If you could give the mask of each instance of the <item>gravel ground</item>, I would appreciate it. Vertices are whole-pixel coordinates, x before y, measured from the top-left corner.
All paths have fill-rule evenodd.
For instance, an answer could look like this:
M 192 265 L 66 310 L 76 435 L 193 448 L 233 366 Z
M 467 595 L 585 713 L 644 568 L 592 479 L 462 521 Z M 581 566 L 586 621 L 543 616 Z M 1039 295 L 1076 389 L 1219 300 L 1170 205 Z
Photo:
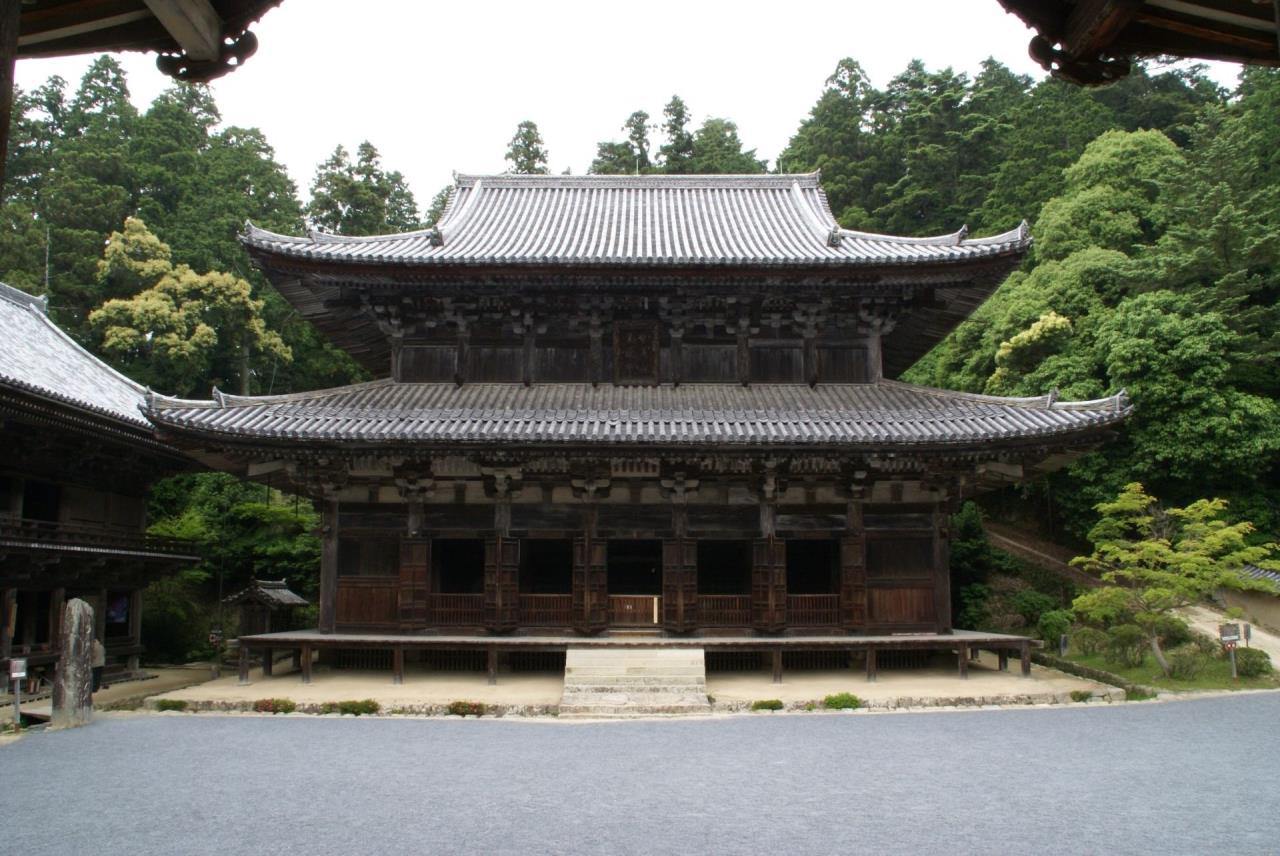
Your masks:
M 805 853 L 1275 853 L 1280 847 L 1280 789 L 1274 774 L 1280 751 L 1280 694 L 1255 694 L 1173 703 L 888 715 L 756 715 L 704 720 L 589 723 L 168 715 L 106 718 L 77 731 L 33 735 L 0 749 L 0 818 L 6 819 L 2 851 L 17 854 L 256 854 Z

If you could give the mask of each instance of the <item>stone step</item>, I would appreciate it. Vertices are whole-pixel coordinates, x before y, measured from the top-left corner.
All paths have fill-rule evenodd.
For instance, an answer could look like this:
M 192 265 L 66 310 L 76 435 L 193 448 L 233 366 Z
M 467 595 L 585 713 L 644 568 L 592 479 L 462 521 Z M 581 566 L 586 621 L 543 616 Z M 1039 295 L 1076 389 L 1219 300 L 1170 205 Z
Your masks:
M 566 681 L 564 685 L 566 691 L 571 689 L 575 691 L 641 691 L 677 687 L 687 691 L 704 690 L 706 685 L 705 678 L 684 679 L 679 681 L 648 678 L 638 679 L 599 678 L 587 681 Z
M 599 648 L 595 649 L 570 649 L 566 655 L 565 683 L 559 715 L 570 718 L 623 718 L 639 716 L 710 714 L 710 707 L 706 696 L 705 657 L 703 649 L 632 649 Z

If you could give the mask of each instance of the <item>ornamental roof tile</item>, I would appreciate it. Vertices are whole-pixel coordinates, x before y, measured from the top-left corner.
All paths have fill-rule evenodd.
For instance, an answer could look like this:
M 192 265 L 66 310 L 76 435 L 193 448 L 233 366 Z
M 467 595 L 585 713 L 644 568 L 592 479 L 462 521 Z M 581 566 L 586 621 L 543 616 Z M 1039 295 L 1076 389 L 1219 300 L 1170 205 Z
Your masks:
M 98 359 L 76 342 L 46 315 L 46 302 L 0 282 L 0 386 L 34 394 L 87 411 L 126 422 L 133 426 L 150 429 L 150 424 L 141 413 L 147 390 Z
M 976 446 L 994 441 L 1065 437 L 1121 422 L 1131 410 L 1124 393 L 1098 401 L 1066 403 L 1049 397 L 1003 398 L 938 390 L 890 381 L 859 385 L 762 385 L 698 384 L 627 387 L 581 384 L 412 384 L 383 380 L 336 389 L 260 398 L 219 395 L 215 402 L 155 398 L 148 413 L 156 424 L 175 433 L 233 440 L 370 444 L 421 443 L 476 445 L 521 443 L 581 445 L 673 445 L 849 447 Z
M 1031 243 L 1026 224 L 993 238 L 969 239 L 966 230 L 930 238 L 911 238 L 850 231 L 837 225 L 815 173 L 791 175 L 570 176 L 459 176 L 448 206 L 437 228 L 394 235 L 350 237 L 313 232 L 304 237 L 279 235 L 248 224 L 241 240 L 253 251 L 293 259 L 342 263 L 425 265 L 757 266 L 857 266 L 941 263 L 1022 255 Z

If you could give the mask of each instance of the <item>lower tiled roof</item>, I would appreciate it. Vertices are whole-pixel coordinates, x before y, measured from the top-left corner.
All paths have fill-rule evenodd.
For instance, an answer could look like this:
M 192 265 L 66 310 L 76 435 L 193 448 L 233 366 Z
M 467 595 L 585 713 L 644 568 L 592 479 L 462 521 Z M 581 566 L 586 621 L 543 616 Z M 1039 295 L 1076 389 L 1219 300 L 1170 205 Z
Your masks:
M 889 381 L 857 385 L 762 385 L 696 384 L 633 387 L 581 384 L 411 384 L 384 380 L 335 389 L 273 397 L 240 397 L 217 394 L 214 402 L 153 398 L 147 413 L 158 426 L 173 433 L 228 439 L 361 444 L 490 444 L 840 446 L 974 446 L 990 441 L 1059 438 L 1119 423 L 1131 412 L 1125 394 L 1090 402 L 1056 402 L 1052 396 L 1018 399 L 958 393 Z

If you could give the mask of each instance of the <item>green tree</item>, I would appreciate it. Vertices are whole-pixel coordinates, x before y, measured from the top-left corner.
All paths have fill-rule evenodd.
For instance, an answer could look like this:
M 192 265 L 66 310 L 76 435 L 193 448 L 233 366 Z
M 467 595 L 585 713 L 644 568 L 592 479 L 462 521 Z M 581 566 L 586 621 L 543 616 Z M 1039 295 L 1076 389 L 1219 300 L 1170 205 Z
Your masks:
M 339 145 L 325 162 L 320 165 L 311 186 L 312 197 L 305 210 L 308 221 L 316 228 L 338 234 L 359 236 L 410 231 L 419 227 L 417 205 L 401 173 L 397 171 L 387 172 L 382 167 L 380 154 L 370 142 L 364 140 L 357 149 L 356 161 L 352 162 L 345 148 Z
M 697 174 L 713 174 L 717 173 L 740 174 L 764 173 L 767 169 L 766 161 L 757 158 L 755 149 L 744 150 L 736 124 L 730 120 L 718 118 L 710 118 L 699 127 L 693 138 L 693 155 L 687 171 Z
M 649 114 L 644 111 L 636 111 L 631 114 L 621 127 L 626 134 L 625 140 L 619 141 L 602 142 L 597 145 L 597 154 L 589 169 L 591 174 L 618 175 L 641 174 L 652 171 L 649 155 Z
M 690 171 L 694 154 L 693 136 L 688 129 L 690 118 L 688 107 L 678 95 L 674 95 L 664 108 L 663 130 L 666 140 L 660 148 L 658 158 L 662 172 L 669 174 L 682 174 Z
M 537 126 L 532 120 L 526 120 L 519 123 L 515 133 L 509 143 L 504 159 L 510 163 L 509 172 L 520 175 L 548 175 L 548 154 Z
M 1097 505 L 1100 518 L 1089 534 L 1093 552 L 1072 562 L 1097 575 L 1106 585 L 1078 596 L 1072 605 L 1075 612 L 1091 622 L 1107 625 L 1134 622 L 1146 632 L 1150 646 L 1166 677 L 1171 671 L 1160 645 L 1160 632 L 1177 610 L 1200 602 L 1220 588 L 1266 590 L 1269 586 L 1240 573 L 1243 565 L 1269 561 L 1280 549 L 1280 544 L 1250 544 L 1253 525 L 1246 521 L 1230 522 L 1225 515 L 1227 504 L 1223 499 L 1198 500 L 1183 508 L 1165 508 L 1138 483 L 1130 483 L 1113 500 Z
M 199 274 L 186 265 L 172 266 L 168 246 L 156 240 L 141 221 L 130 217 L 122 232 L 112 234 L 99 268 L 102 282 L 126 282 L 143 288 L 130 297 L 110 299 L 90 315 L 90 323 L 102 336 L 102 349 L 134 377 L 162 389 L 188 395 L 221 370 L 223 378 L 238 376 L 241 393 L 250 392 L 250 357 L 253 351 L 266 352 L 285 362 L 293 356 L 277 332 L 267 329 L 262 318 L 263 301 L 252 297 L 248 281 L 218 271 Z

